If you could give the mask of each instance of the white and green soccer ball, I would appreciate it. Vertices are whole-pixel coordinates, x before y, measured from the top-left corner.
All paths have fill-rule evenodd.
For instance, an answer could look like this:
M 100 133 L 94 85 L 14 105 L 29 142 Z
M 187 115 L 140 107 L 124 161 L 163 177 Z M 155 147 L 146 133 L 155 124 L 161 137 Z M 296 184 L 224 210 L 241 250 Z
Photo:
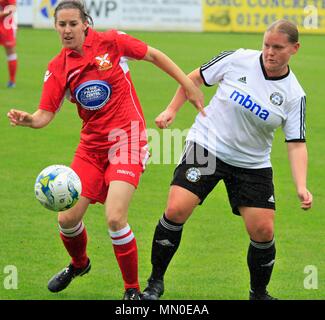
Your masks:
M 64 211 L 73 207 L 80 197 L 82 189 L 80 178 L 75 172 L 75 171 L 68 167 L 63 165 L 52 165 L 42 170 L 38 176 L 37 176 L 34 188 L 36 198 L 44 207 L 50 210 L 58 212 L 60 211 Z

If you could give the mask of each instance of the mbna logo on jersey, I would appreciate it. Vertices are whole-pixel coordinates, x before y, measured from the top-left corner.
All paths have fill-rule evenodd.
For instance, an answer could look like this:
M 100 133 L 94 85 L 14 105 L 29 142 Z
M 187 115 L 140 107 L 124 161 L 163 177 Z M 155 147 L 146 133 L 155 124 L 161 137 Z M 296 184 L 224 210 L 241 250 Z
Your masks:
M 185 175 L 188 181 L 195 183 L 195 182 L 199 181 L 201 177 L 201 173 L 199 169 L 195 167 L 192 167 L 187 170 Z
M 277 106 L 279 106 L 283 103 L 284 99 L 282 95 L 278 92 L 275 92 L 271 94 L 270 99 L 271 103 Z
M 75 96 L 80 105 L 84 108 L 88 110 L 97 110 L 103 107 L 107 102 L 110 98 L 111 94 L 111 86 L 104 81 L 96 80 L 88 81 L 80 85 L 75 91 Z

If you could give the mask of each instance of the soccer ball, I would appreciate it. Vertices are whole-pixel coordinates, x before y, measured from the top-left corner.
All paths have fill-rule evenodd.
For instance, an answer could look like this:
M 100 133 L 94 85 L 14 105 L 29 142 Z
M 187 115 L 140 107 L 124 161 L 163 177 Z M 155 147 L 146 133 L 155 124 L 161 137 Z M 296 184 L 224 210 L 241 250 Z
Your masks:
M 36 179 L 34 189 L 37 200 L 46 208 L 53 211 L 64 211 L 74 206 L 78 200 L 80 196 L 82 188 L 80 179 L 76 173 L 69 167 L 62 165 L 52 165 L 42 170 Z

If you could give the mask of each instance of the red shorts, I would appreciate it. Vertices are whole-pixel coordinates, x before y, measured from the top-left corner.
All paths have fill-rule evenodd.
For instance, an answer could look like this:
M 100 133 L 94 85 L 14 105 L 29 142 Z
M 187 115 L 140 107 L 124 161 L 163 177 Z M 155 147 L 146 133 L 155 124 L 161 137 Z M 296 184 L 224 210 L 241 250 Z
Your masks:
M 82 185 L 82 191 L 81 195 L 90 199 L 91 199 L 91 203 L 101 202 L 103 205 L 106 200 L 109 185 L 111 181 L 125 181 L 137 188 L 141 176 L 145 169 L 145 165 L 149 157 L 148 149 L 146 143 L 140 148 L 140 152 L 128 152 L 127 161 L 119 161 L 109 156 L 107 152 L 98 153 L 86 151 L 86 150 L 79 146 L 76 151 L 71 167 L 78 175 L 80 177 Z
M 3 23 L 0 23 L 0 45 L 4 46 L 5 47 L 14 47 L 16 44 L 16 38 L 15 33 L 16 35 L 16 30 L 12 27 L 8 28 L 7 29 Z

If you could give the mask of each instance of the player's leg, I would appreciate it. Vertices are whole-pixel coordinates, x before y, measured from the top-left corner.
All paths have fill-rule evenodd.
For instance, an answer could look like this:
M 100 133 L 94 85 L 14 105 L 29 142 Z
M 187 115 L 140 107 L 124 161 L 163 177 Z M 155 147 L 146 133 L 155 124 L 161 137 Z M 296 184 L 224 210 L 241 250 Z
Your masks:
M 150 300 L 157 300 L 164 293 L 164 285 L 163 278 L 170 262 L 177 250 L 181 240 L 183 225 L 190 216 L 197 205 L 202 203 L 207 196 L 218 182 L 220 178 L 217 174 L 216 158 L 201 146 L 192 142 L 188 142 L 185 147 L 181 162 L 175 170 L 174 175 L 167 202 L 167 207 L 163 216 L 159 221 L 154 233 L 151 256 L 152 272 L 148 280 L 148 285 L 144 291 L 143 299 Z
M 271 277 L 276 254 L 274 235 L 274 210 L 272 209 L 248 207 L 240 207 L 239 210 L 245 224 L 248 233 L 251 238 L 247 256 L 247 261 L 250 273 L 250 284 L 251 288 L 250 295 L 250 299 L 272 299 L 272 297 L 268 294 L 266 289 Z
M 137 135 L 131 136 L 128 144 L 125 144 L 122 139 L 111 148 L 108 153 L 109 164 L 105 171 L 105 184 L 109 186 L 105 205 L 105 211 L 108 228 L 108 232 L 112 242 L 113 248 L 123 279 L 125 292 L 122 300 L 140 300 L 141 296 L 138 275 L 138 252 L 136 239 L 128 222 L 128 209 L 135 190 L 138 186 L 141 176 L 145 169 L 146 162 L 149 157 L 147 142 L 146 140 L 140 140 Z M 131 148 L 125 148 L 125 146 L 131 146 Z
M 124 282 L 125 293 L 123 299 L 126 300 L 140 300 L 140 289 L 138 277 L 138 251 L 135 237 L 128 223 L 128 208 L 135 190 L 135 186 L 125 181 L 119 181 L 115 180 L 110 182 L 105 206 L 105 210 L 107 222 L 109 230 L 109 234 L 111 238 L 114 251 Z
M 106 198 L 107 190 L 102 172 L 98 168 L 96 155 L 88 153 L 79 148 L 76 152 L 71 167 L 78 175 L 82 184 L 82 188 L 81 197 L 74 207 L 66 211 L 59 213 L 58 218 L 60 237 L 66 249 L 72 260 L 69 266 L 54 276 L 50 281 L 48 287 L 50 291 L 57 292 L 62 290 L 67 287 L 73 278 L 78 275 L 82 275 L 86 273 L 90 270 L 90 261 L 86 253 L 87 243 L 87 234 L 85 225 L 83 221 L 83 217 L 87 210 L 89 204 L 97 202 L 104 203 Z
M 10 17 L 10 20 L 6 19 L 0 22 L 0 45 L 4 46 L 6 52 L 9 75 L 8 89 L 15 87 L 16 77 L 17 65 L 16 42 L 16 33 L 17 29 L 14 21 Z
M 90 261 L 86 252 L 87 242 L 87 234 L 85 226 L 82 220 L 91 200 L 82 196 L 76 204 L 75 206 L 65 211 L 58 214 L 58 220 L 60 232 L 60 236 L 63 243 L 72 260 L 70 264 L 64 269 L 51 278 L 48 284 L 48 289 L 52 292 L 59 292 L 66 288 L 75 277 L 83 275 L 89 272 L 91 266 Z
M 80 269 L 85 268 L 88 264 L 89 259 L 86 252 L 87 242 L 87 234 L 85 226 L 83 221 L 83 217 L 91 201 L 91 200 L 85 197 L 81 197 L 74 207 L 64 212 L 60 212 L 58 216 L 58 220 L 60 232 L 60 236 L 67 251 L 72 259 L 71 263 L 75 268 Z
M 271 299 L 272 297 L 268 295 L 266 288 L 269 283 L 275 259 L 274 224 L 274 215 L 275 209 L 274 190 L 272 168 L 252 169 L 245 169 L 233 167 L 230 174 L 224 179 L 233 213 L 242 216 L 247 230 L 250 237 L 250 242 L 247 257 L 248 268 L 249 266 L 251 288 L 250 295 L 250 299 Z
M 195 208 L 201 201 L 199 197 L 190 191 L 174 184 L 170 189 L 166 208 L 165 212 L 156 227 L 152 243 L 151 264 L 152 262 L 152 272 L 148 280 L 148 285 L 144 291 L 143 298 L 145 300 L 158 300 L 160 296 L 164 293 L 164 276 L 169 264 L 178 248 L 181 240 L 183 226 L 192 213 Z
M 15 87 L 16 82 L 17 64 L 18 59 L 17 58 L 16 47 L 14 46 L 6 46 L 5 49 L 7 57 L 8 71 L 9 75 L 8 88 L 12 88 Z

